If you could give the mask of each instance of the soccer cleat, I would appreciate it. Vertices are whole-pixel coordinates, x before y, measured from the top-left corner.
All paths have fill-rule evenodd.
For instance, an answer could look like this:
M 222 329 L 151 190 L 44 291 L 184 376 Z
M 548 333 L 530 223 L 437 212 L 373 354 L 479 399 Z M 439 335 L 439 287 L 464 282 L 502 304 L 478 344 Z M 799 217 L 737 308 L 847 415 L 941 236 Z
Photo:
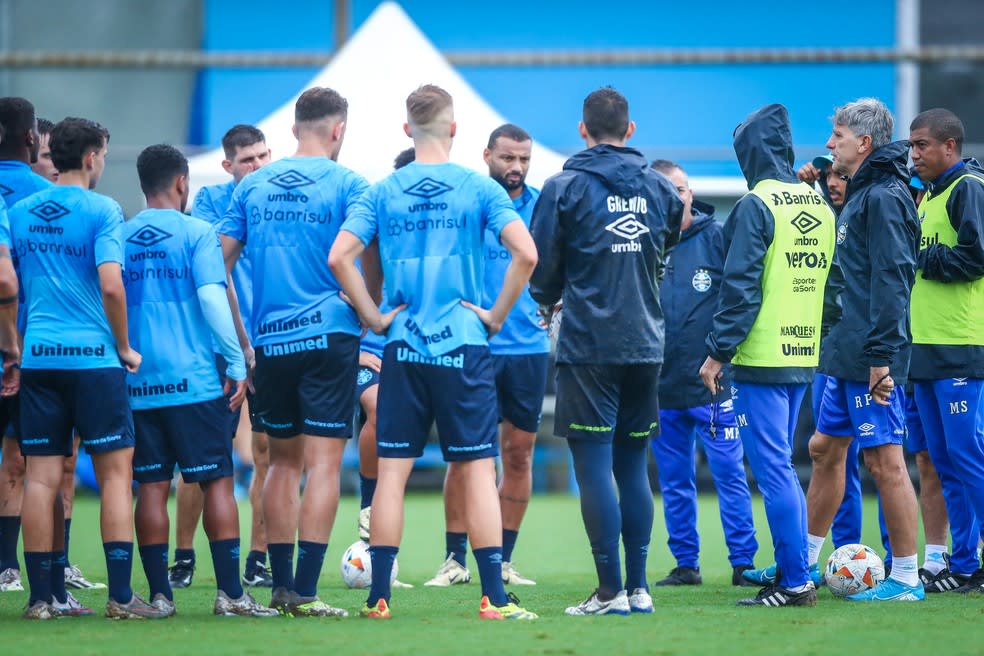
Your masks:
M 194 561 L 188 560 L 177 560 L 173 566 L 169 568 L 168 576 L 170 584 L 173 589 L 186 588 L 191 585 L 195 569 Z
M 93 610 L 85 606 L 69 592 L 66 592 L 66 602 L 60 602 L 54 598 L 50 606 L 54 615 L 58 617 L 78 617 L 91 616 L 95 614 Z
M 813 583 L 815 588 L 819 588 L 827 584 L 826 583 L 825 579 L 821 573 L 820 568 L 818 563 L 815 563 L 809 567 L 809 574 L 810 578 Z
M 810 583 L 805 591 L 797 593 L 781 587 L 775 584 L 763 587 L 754 598 L 739 599 L 735 604 L 739 606 L 758 606 L 771 607 L 794 606 L 812 607 L 816 605 L 817 599 L 815 587 Z
M 511 562 L 502 562 L 502 580 L 504 584 L 521 585 L 536 585 L 536 582 L 530 579 L 523 577 L 513 566 Z
M 984 592 L 984 568 L 979 568 L 967 579 L 965 583 L 954 591 L 962 594 L 973 593 L 979 593 Z
M 633 613 L 639 613 L 650 614 L 654 612 L 654 607 L 652 598 L 648 591 L 644 588 L 635 588 L 628 597 L 630 610 Z
M 936 575 L 930 571 L 924 568 L 918 568 L 918 574 L 919 580 L 923 583 L 924 587 L 929 586 L 932 581 Z M 927 587 L 926 592 L 931 592 Z
M 733 567 L 732 582 L 732 586 L 743 587 L 747 587 L 755 585 L 755 584 L 747 580 L 743 577 L 743 573 L 754 569 L 754 565 L 741 565 Z
M 0 592 L 21 592 L 24 590 L 19 569 L 8 568 L 0 572 Z
M 618 592 L 612 599 L 606 600 L 601 600 L 596 589 L 588 598 L 576 606 L 568 607 L 565 610 L 565 614 L 571 616 L 604 615 L 611 614 L 625 616 L 629 615 L 631 611 L 627 594 L 624 590 Z
M 915 586 L 906 585 L 895 579 L 890 578 L 884 580 L 873 588 L 845 597 L 850 601 L 873 601 L 877 602 L 888 601 L 922 601 L 926 597 L 922 583 Z
M 934 576 L 924 569 L 919 569 L 919 577 L 926 593 L 940 593 L 956 591 L 967 583 L 972 577 L 972 575 L 967 575 L 952 573 L 948 567 L 939 572 Z
M 702 585 L 702 578 L 699 568 L 679 567 L 674 567 L 667 577 L 654 583 L 655 586 L 671 586 Z
M 257 587 L 272 588 L 272 575 L 266 566 L 258 564 L 255 568 L 244 571 L 242 580 L 244 585 L 248 587 Z
M 223 590 L 218 590 L 213 608 L 214 615 L 221 616 L 237 616 L 263 618 L 279 616 L 279 612 L 277 609 L 266 607 L 259 603 L 246 591 L 239 599 L 231 599 Z
M 465 584 L 470 582 L 471 578 L 469 571 L 454 559 L 453 555 L 447 558 L 441 566 L 434 577 L 424 583 L 425 586 L 438 587 L 446 587 L 457 584 Z
M 119 602 L 111 598 L 107 602 L 105 612 L 105 617 L 112 619 L 162 619 L 168 616 L 158 608 L 150 604 L 134 593 L 130 601 L 125 604 Z
M 285 587 L 281 586 L 272 589 L 271 596 L 270 608 L 275 610 L 281 615 L 290 617 L 289 608 L 290 593 Z
M 47 620 L 56 618 L 60 616 L 53 610 L 51 605 L 43 601 L 37 601 L 33 604 L 25 607 L 21 617 L 28 620 Z
M 390 610 L 385 599 L 380 598 L 373 607 L 369 607 L 368 604 L 364 605 L 360 612 L 361 617 L 372 619 L 390 619 L 391 617 Z
M 777 579 L 777 564 L 772 564 L 765 568 L 759 569 L 750 569 L 743 572 L 742 576 L 744 580 L 755 585 L 768 586 L 773 585 Z
M 308 597 L 299 595 L 295 592 L 291 592 L 287 606 L 288 613 L 294 617 L 347 617 L 348 613 L 346 610 L 333 607 L 320 600 L 317 596 Z
M 359 513 L 358 524 L 358 535 L 361 540 L 368 543 L 370 539 L 370 530 L 371 506 L 366 507 L 361 509 Z
M 497 606 L 493 605 L 487 596 L 483 596 L 480 603 L 479 614 L 479 619 L 500 620 L 533 620 L 538 618 L 538 615 L 519 606 L 519 600 L 514 594 L 509 593 L 507 599 L 507 603 L 501 606 Z
M 176 607 L 173 601 L 169 599 L 162 593 L 156 593 L 151 600 L 150 605 L 157 609 L 162 613 L 164 617 L 170 617 L 176 615 Z
M 393 578 L 391 585 L 392 588 L 409 589 L 413 588 L 415 585 L 403 582 Z
M 98 582 L 92 582 L 86 579 L 78 567 L 74 565 L 65 568 L 64 573 L 65 584 L 67 588 L 91 590 L 98 589 L 106 589 L 106 584 Z

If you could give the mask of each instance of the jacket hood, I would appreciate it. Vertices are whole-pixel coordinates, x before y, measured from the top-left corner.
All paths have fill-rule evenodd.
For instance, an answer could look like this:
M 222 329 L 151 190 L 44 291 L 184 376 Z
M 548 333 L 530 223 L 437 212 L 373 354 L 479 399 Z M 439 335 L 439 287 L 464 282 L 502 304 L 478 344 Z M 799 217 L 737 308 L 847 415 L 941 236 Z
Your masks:
M 716 222 L 714 216 L 715 210 L 714 206 L 698 200 L 694 200 L 692 205 L 693 217 L 693 221 L 687 229 L 681 232 L 681 241 L 691 238 L 698 234 Z
M 646 177 L 643 173 L 649 169 L 649 163 L 641 153 L 633 148 L 621 147 L 605 144 L 600 144 L 576 154 L 565 162 L 563 170 L 575 170 L 585 172 L 602 180 L 605 187 L 614 193 L 624 197 L 636 195 L 644 186 Z
M 888 176 L 900 179 L 905 185 L 909 185 L 910 173 L 907 165 L 910 146 L 908 140 L 900 140 L 882 146 L 874 151 L 861 165 L 850 181 L 849 187 L 856 187 L 882 176 Z
M 794 158 L 792 137 L 787 110 L 782 104 L 771 104 L 763 107 L 749 115 L 742 124 L 737 127 L 734 133 L 734 150 L 750 190 L 762 180 L 771 179 L 794 183 L 797 179 L 793 166 Z

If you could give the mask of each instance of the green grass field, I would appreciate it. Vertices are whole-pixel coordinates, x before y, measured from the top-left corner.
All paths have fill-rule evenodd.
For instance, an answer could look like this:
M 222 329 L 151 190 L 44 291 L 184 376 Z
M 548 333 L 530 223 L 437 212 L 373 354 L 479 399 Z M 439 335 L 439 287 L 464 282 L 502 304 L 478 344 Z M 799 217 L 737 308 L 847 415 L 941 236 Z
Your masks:
M 984 616 L 984 597 L 951 595 L 935 596 L 920 604 L 857 605 L 835 599 L 823 589 L 815 609 L 738 609 L 734 600 L 755 593 L 754 588 L 732 588 L 715 497 L 701 499 L 702 567 L 705 585 L 686 589 L 653 589 L 656 613 L 651 616 L 566 618 L 562 609 L 585 598 L 594 586 L 593 568 L 575 497 L 538 495 L 532 502 L 514 557 L 519 570 L 538 581 L 537 587 L 515 589 L 525 606 L 541 614 L 532 624 L 481 622 L 476 619 L 480 589 L 477 582 L 448 589 L 421 587 L 443 559 L 443 515 L 439 496 L 417 495 L 407 501 L 407 531 L 399 558 L 400 579 L 417 585 L 413 590 L 397 590 L 392 600 L 394 619 L 386 623 L 353 617 L 344 620 L 215 618 L 210 612 L 215 590 L 206 540 L 200 535 L 197 545 L 199 563 L 193 587 L 174 592 L 179 616 L 158 622 L 112 622 L 99 617 L 39 623 L 19 620 L 27 593 L 0 594 L 0 635 L 3 653 L 86 654 L 138 653 L 247 654 L 326 653 L 346 655 L 427 654 L 721 654 L 907 654 L 912 653 L 979 654 L 984 652 L 980 624 Z M 347 608 L 355 616 L 365 599 L 365 591 L 345 590 L 338 571 L 342 551 L 356 539 L 357 501 L 351 497 L 343 499 L 321 581 L 320 595 L 331 604 Z M 93 498 L 79 499 L 73 520 L 72 559 L 93 580 L 106 580 L 98 537 L 98 508 Z M 657 496 L 657 514 L 649 564 L 650 581 L 661 578 L 674 564 L 665 545 L 665 530 Z M 761 549 L 756 564 L 763 565 L 773 558 L 760 498 L 755 499 Z M 866 507 L 865 543 L 878 546 L 874 506 Z M 76 595 L 101 613 L 105 591 Z M 134 562 L 134 588 L 145 593 L 147 586 L 139 562 Z M 260 590 L 257 598 L 267 603 L 270 591 Z M 248 508 L 242 507 L 245 527 Z

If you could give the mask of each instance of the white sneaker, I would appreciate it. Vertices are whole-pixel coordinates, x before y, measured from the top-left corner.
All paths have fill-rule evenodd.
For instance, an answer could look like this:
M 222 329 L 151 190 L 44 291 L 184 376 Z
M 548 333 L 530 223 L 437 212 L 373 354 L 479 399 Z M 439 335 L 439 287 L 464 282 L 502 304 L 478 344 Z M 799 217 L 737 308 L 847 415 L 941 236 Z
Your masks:
M 50 605 L 52 613 L 58 617 L 77 617 L 90 616 L 94 614 L 93 610 L 85 606 L 69 592 L 66 592 L 66 601 L 62 604 L 55 597 Z
M 626 616 L 631 613 L 627 592 L 623 590 L 618 592 L 613 599 L 605 601 L 600 600 L 597 591 L 593 592 L 587 599 L 576 606 L 566 608 L 565 613 L 570 616 L 579 616 L 612 614 Z
M 243 596 L 238 599 L 232 599 L 221 590 L 218 590 L 213 609 L 214 614 L 220 616 L 239 616 L 265 618 L 270 617 L 276 617 L 280 614 L 277 609 L 264 606 L 258 603 L 248 592 L 244 592 Z
M 66 587 L 74 589 L 106 589 L 106 585 L 99 582 L 94 582 L 87 580 L 77 566 L 73 565 L 65 568 L 64 573 L 65 583 Z
M 358 533 L 359 539 L 367 543 L 370 541 L 370 530 L 371 506 L 368 506 L 360 510 L 358 525 Z
M 648 591 L 644 588 L 635 588 L 628 597 L 629 605 L 631 612 L 636 613 L 644 613 L 648 614 L 654 612 L 654 607 L 652 598 Z
M 153 597 L 150 605 L 157 609 L 162 613 L 164 617 L 173 617 L 176 613 L 176 607 L 173 601 L 168 599 L 163 593 L 156 593 Z
M 18 592 L 25 591 L 21 579 L 21 574 L 19 570 L 10 568 L 0 571 L 0 592 Z
M 471 578 L 469 571 L 454 559 L 452 554 L 443 563 L 434 577 L 424 583 L 425 586 L 438 587 L 446 587 L 457 584 L 465 584 L 470 582 Z
M 511 562 L 502 562 L 502 579 L 504 584 L 523 585 L 536 585 L 535 581 L 522 577 L 513 566 Z

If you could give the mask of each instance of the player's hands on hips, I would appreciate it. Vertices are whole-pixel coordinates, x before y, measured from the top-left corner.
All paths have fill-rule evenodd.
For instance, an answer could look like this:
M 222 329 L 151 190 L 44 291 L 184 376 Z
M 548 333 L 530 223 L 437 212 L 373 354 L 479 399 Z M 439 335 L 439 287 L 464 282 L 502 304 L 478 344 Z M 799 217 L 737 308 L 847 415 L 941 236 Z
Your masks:
M 237 381 L 227 377 L 223 388 L 223 395 L 229 398 L 229 409 L 234 412 L 240 409 L 246 398 L 247 384 L 246 380 Z
M 720 390 L 720 379 L 722 375 L 723 363 L 716 360 L 712 357 L 708 356 L 700 368 L 699 374 L 705 386 L 712 394 L 717 394 Z
M 380 314 L 378 323 L 374 322 L 370 324 L 370 329 L 372 329 L 374 333 L 382 335 L 386 334 L 389 328 L 399 313 L 406 309 L 406 304 L 401 304 L 388 312 Z
M 889 367 L 871 367 L 869 379 L 869 392 L 874 402 L 880 405 L 886 406 L 889 405 L 889 399 L 895 387 L 894 381 L 890 375 L 890 371 Z
M 130 347 L 123 350 L 117 350 L 121 361 L 128 372 L 133 373 L 137 372 L 142 362 L 142 355 Z
M 797 175 L 800 181 L 811 184 L 820 179 L 821 175 L 821 171 L 815 167 L 812 163 L 806 163 L 798 170 Z
M 247 370 L 246 386 L 247 385 L 248 392 L 255 393 L 254 378 L 254 373 L 256 361 L 255 358 L 255 351 L 251 344 L 242 349 Z
M 4 366 L 2 381 L 0 384 L 0 396 L 7 397 L 16 395 L 19 390 L 20 376 L 20 367 L 19 363 L 8 362 L 5 353 L 3 366 Z
M 490 338 L 499 332 L 502 326 L 502 322 L 497 322 L 490 311 L 462 299 L 461 304 L 475 313 L 486 327 L 488 334 Z
M 370 369 L 378 373 L 381 371 L 381 362 L 380 358 L 373 354 L 364 351 L 360 351 L 359 358 L 359 366 L 361 367 Z

